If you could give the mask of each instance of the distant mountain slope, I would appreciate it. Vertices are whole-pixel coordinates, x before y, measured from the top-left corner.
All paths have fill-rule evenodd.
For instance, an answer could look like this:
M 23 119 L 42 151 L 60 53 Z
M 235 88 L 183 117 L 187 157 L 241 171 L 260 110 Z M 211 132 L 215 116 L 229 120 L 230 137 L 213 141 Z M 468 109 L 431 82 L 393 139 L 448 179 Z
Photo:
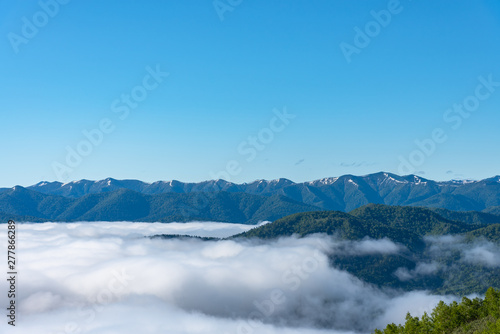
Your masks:
M 478 228 L 478 226 L 456 221 L 448 220 L 430 209 L 417 207 L 405 207 L 370 204 L 351 211 L 350 214 L 366 221 L 387 225 L 396 228 L 400 228 L 408 230 L 420 235 L 439 235 L 465 233 Z
M 483 238 L 489 241 L 493 242 L 500 243 L 500 224 L 493 224 L 495 225 L 491 225 L 475 230 L 472 231 L 467 234 L 468 237 L 473 239 L 478 238 Z
M 11 214 L 7 214 L 2 212 L 0 212 L 0 223 L 6 223 L 10 220 L 14 220 L 16 222 L 28 222 L 26 221 L 33 222 L 44 222 L 48 221 L 48 220 L 41 218 L 29 216 L 20 216 Z
M 152 183 L 147 183 L 136 180 L 118 180 L 110 178 L 99 181 L 80 180 L 63 184 L 59 182 L 41 182 L 27 189 L 46 194 L 77 198 L 87 195 L 111 192 L 121 189 L 128 189 L 142 194 L 153 195 L 171 193 L 185 194 L 194 193 L 214 193 L 222 191 L 232 193 L 243 193 L 264 196 L 281 195 L 301 203 L 318 207 L 325 210 L 335 210 L 347 212 L 370 203 L 405 206 L 420 206 L 440 208 L 456 211 L 482 211 L 494 207 L 500 207 L 500 176 L 478 181 L 457 181 L 437 182 L 414 175 L 400 176 L 389 173 L 382 172 L 363 176 L 346 175 L 339 177 L 326 178 L 310 182 L 296 183 L 284 178 L 269 181 L 259 180 L 249 183 L 237 184 L 222 180 L 215 180 L 196 183 L 186 183 L 178 181 L 160 181 Z M 0 189 L 0 194 L 5 193 L 9 189 Z M 500 214 L 500 210 L 490 212 Z
M 262 196 L 240 193 L 217 192 L 204 194 L 196 193 L 169 193 L 153 195 L 142 194 L 128 189 L 120 189 L 115 191 L 90 194 L 77 198 L 70 198 L 61 196 L 44 194 L 17 186 L 0 194 L 0 210 L 6 218 L 10 217 L 32 221 L 160 221 L 164 222 L 201 220 L 237 223 L 255 223 L 265 220 L 274 220 L 294 213 L 319 210 L 319 208 L 294 201 L 281 195 Z
M 391 206 L 376 204 L 369 204 L 348 213 L 337 211 L 323 211 L 299 213 L 284 217 L 272 223 L 252 229 L 237 236 L 240 237 L 256 237 L 264 239 L 276 238 L 295 234 L 302 236 L 318 233 L 334 234 L 345 240 L 357 240 L 366 237 L 377 239 L 386 237 L 407 246 L 414 245 L 415 240 L 425 236 L 436 236 L 450 234 L 462 234 L 474 231 L 479 231 L 490 226 L 497 226 L 496 221 L 490 221 L 490 224 L 472 224 L 468 222 L 455 221 L 447 219 L 428 208 Z
M 404 228 L 396 227 L 370 220 L 364 220 L 352 215 L 338 211 L 322 211 L 318 212 L 313 212 L 299 213 L 282 218 L 272 223 L 261 226 L 235 236 L 235 238 L 243 237 L 248 238 L 254 237 L 264 239 L 271 239 L 286 236 L 296 235 L 303 236 L 318 233 L 325 233 L 331 235 L 335 235 L 344 240 L 360 240 L 367 237 L 374 239 L 388 238 L 396 242 L 398 242 L 414 250 L 421 248 L 423 244 L 421 237 L 417 234 Z
M 491 206 L 493 207 L 489 207 L 483 210 L 484 213 L 487 213 L 495 215 L 500 216 L 500 206 Z
M 484 212 L 472 211 L 453 211 L 445 209 L 437 208 L 431 208 L 431 210 L 435 212 L 441 216 L 450 220 L 464 222 L 470 224 L 478 224 L 487 225 L 496 224 L 500 224 L 500 216 Z
M 70 204 L 73 201 L 67 197 L 47 195 L 29 190 L 19 186 L 17 186 L 4 192 L 0 193 L 0 212 L 21 216 L 30 216 L 45 219 L 49 219 L 62 213 Z

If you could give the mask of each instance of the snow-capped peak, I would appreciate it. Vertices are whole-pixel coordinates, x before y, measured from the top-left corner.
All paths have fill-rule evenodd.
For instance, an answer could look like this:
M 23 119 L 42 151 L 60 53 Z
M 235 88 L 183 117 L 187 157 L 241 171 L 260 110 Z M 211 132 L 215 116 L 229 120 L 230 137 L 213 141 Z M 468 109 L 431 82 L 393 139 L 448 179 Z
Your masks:
M 386 181 L 391 181 L 397 183 L 408 183 L 408 181 L 404 180 L 398 180 L 393 177 L 388 173 L 383 173 L 384 178 L 382 182 L 380 183 L 388 182 Z
M 351 183 L 358 187 L 359 185 L 351 179 L 348 179 L 348 183 Z
M 339 178 L 337 177 L 330 177 L 328 178 L 324 178 L 313 181 L 307 182 L 311 185 L 330 185 L 336 182 Z
M 427 183 L 427 181 L 423 181 L 426 179 L 423 179 L 417 176 L 418 175 L 413 175 L 413 183 L 417 185 L 422 184 L 422 185 L 426 185 Z
M 453 179 L 455 180 L 451 180 L 450 182 L 456 184 L 467 184 L 476 182 L 478 181 L 466 179 L 462 180 Z M 497 179 L 497 182 L 500 182 L 500 180 Z

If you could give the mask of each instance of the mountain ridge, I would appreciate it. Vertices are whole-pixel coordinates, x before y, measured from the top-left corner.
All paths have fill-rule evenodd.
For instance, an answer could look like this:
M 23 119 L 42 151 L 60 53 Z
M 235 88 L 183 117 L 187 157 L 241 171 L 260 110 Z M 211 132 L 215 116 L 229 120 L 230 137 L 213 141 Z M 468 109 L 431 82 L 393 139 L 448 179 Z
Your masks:
M 258 180 L 248 183 L 238 184 L 220 179 L 193 183 L 187 183 L 174 180 L 149 183 L 137 180 L 118 180 L 111 178 L 97 181 L 81 180 L 67 183 L 43 181 L 25 188 L 41 193 L 72 198 L 78 198 L 86 195 L 112 192 L 121 189 L 127 189 L 147 195 L 153 195 L 169 193 L 187 194 L 192 193 L 213 193 L 222 191 L 232 193 L 243 193 L 262 196 L 280 195 L 305 204 L 315 206 L 325 210 L 335 210 L 347 212 L 370 203 L 391 205 L 420 206 L 446 209 L 456 211 L 482 211 L 494 213 L 499 211 L 494 207 L 500 207 L 500 175 L 478 181 L 464 180 L 435 181 L 415 175 L 400 176 L 390 173 L 380 172 L 361 176 L 349 174 L 338 177 L 332 177 L 299 183 L 283 178 L 272 180 Z M 13 188 L 1 188 L 1 194 Z

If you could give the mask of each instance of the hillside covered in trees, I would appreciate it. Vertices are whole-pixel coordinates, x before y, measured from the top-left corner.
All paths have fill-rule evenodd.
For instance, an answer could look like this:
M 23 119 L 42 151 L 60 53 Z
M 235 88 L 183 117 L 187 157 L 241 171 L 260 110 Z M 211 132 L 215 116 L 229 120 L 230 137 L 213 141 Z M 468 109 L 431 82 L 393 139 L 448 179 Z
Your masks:
M 369 283 L 379 286 L 406 290 L 425 289 L 435 293 L 464 295 L 471 293 L 483 293 L 492 286 L 500 289 L 500 260 L 494 257 L 500 252 L 499 237 L 500 226 L 495 219 L 480 220 L 475 213 L 458 213 L 464 221 L 456 221 L 445 218 L 432 209 L 413 207 L 398 207 L 370 204 L 347 213 L 335 211 L 325 211 L 300 213 L 288 216 L 269 224 L 252 229 L 233 238 L 275 239 L 286 236 L 296 235 L 300 237 L 320 233 L 331 235 L 337 242 L 387 239 L 399 246 L 399 250 L 394 252 L 355 253 L 351 252 L 330 252 L 329 257 L 332 266 L 344 270 Z M 455 217 L 453 213 L 446 212 L 449 217 Z
M 430 315 L 426 313 L 421 317 L 414 317 L 408 313 L 405 324 L 390 324 L 383 330 L 375 330 L 374 334 L 496 334 L 500 333 L 500 291 L 489 287 L 486 293 L 484 299 L 477 298 L 471 299 L 464 297 L 460 303 L 455 302 L 448 304 L 441 301 L 434 309 Z
M 41 222 L 48 221 L 60 222 L 83 221 L 128 221 L 161 222 L 212 221 L 222 222 L 254 224 L 265 220 L 275 220 L 294 213 L 319 210 L 318 207 L 298 202 L 282 195 L 263 196 L 241 193 L 218 192 L 214 193 L 166 193 L 151 195 L 141 193 L 126 189 L 121 189 L 111 192 L 94 193 L 75 198 L 46 194 L 20 187 L 16 187 L 0 193 L 0 218 L 4 216 L 3 222 L 12 219 L 19 221 Z

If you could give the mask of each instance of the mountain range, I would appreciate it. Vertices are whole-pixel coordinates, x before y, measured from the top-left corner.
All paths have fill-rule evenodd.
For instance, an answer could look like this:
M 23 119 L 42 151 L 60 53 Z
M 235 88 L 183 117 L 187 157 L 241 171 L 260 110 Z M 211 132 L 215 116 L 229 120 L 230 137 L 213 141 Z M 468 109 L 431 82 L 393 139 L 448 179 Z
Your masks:
M 266 220 L 275 220 L 293 213 L 320 210 L 316 207 L 297 202 L 281 195 L 262 196 L 240 193 L 221 192 L 204 194 L 190 193 L 185 194 L 171 193 L 148 195 L 125 189 L 109 192 L 89 194 L 78 198 L 72 198 L 41 193 L 17 186 L 12 189 L 0 193 L 0 216 L 5 222 L 9 219 L 37 222 L 52 221 L 132 221 L 157 222 L 210 221 L 251 224 Z
M 246 223 L 254 223 L 260 220 L 274 220 L 297 212 L 329 210 L 348 212 L 370 203 L 398 206 L 417 206 L 458 211 L 475 211 L 485 213 L 500 215 L 500 176 L 477 181 L 455 180 L 442 182 L 430 180 L 414 175 L 402 176 L 381 172 L 362 176 L 346 175 L 339 177 L 326 178 L 308 182 L 296 183 L 284 178 L 273 180 L 259 180 L 249 183 L 238 184 L 222 180 L 215 180 L 196 183 L 187 183 L 176 181 L 147 183 L 137 180 L 118 180 L 110 178 L 98 181 L 83 180 L 66 183 L 56 182 L 43 182 L 27 187 L 0 188 L 0 219 L 4 216 L 22 220 L 39 221 L 53 220 L 58 221 L 91 220 L 168 221 L 207 220 Z

